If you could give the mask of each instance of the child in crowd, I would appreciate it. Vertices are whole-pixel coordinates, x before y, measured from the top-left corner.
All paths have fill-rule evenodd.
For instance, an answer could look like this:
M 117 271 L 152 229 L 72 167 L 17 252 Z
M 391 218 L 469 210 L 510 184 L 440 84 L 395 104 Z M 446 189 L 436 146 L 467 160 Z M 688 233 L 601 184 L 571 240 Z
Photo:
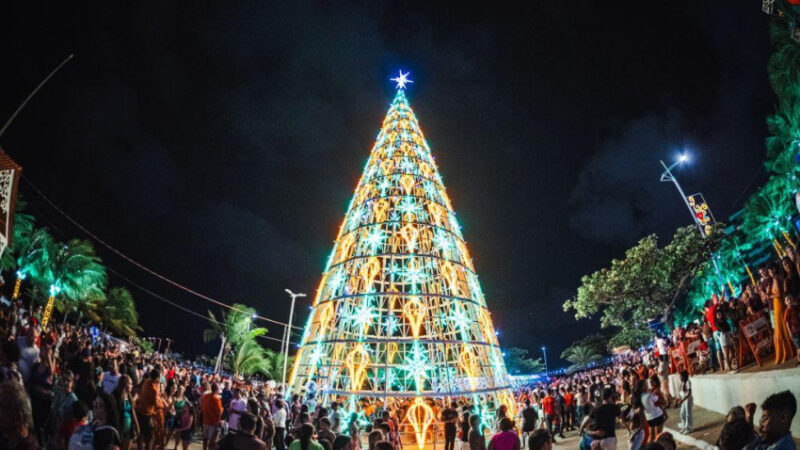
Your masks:
M 692 431 L 693 427 L 692 413 L 693 401 L 691 383 L 688 372 L 684 370 L 680 372 L 680 379 L 681 383 L 679 393 L 678 405 L 680 406 L 680 420 L 679 427 L 681 433 L 686 434 Z

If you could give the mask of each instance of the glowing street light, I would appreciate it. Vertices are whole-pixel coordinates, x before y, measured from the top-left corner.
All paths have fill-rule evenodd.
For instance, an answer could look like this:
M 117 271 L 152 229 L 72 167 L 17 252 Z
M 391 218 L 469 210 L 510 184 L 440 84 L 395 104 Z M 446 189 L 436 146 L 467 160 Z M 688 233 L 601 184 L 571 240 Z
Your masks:
M 703 238 L 706 237 L 705 229 L 697 219 L 696 213 L 690 204 L 688 199 L 680 185 L 676 177 L 670 171 L 680 164 L 690 161 L 690 156 L 687 152 L 683 152 L 674 163 L 668 166 L 661 160 L 660 162 L 665 169 L 660 178 L 660 182 L 672 182 L 675 186 L 678 192 L 689 211 L 693 221 L 698 228 Z M 715 257 L 712 253 L 711 259 L 724 290 L 724 283 Z

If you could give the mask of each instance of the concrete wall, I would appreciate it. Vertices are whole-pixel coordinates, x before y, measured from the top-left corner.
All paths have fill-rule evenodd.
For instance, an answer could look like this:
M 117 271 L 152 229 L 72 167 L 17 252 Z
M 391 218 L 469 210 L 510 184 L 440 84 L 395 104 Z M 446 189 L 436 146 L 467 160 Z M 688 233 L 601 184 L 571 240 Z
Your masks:
M 757 426 L 761 413 L 760 404 L 770 395 L 787 389 L 792 392 L 800 404 L 800 367 L 791 369 L 778 370 L 750 373 L 707 375 L 699 375 L 691 378 L 693 390 L 694 404 L 725 415 L 733 407 L 739 405 L 743 406 L 748 403 L 755 402 L 758 406 L 754 422 Z M 791 429 L 793 436 L 800 436 L 800 413 L 795 415 Z

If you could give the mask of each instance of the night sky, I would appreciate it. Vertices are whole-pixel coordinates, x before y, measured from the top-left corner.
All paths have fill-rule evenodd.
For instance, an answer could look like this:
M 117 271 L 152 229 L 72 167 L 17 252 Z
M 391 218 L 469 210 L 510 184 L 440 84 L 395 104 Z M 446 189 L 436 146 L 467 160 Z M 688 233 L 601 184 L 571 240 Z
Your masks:
M 561 306 L 576 291 L 581 276 L 605 266 L 645 234 L 655 232 L 665 240 L 691 219 L 672 185 L 659 182 L 659 159 L 673 160 L 684 147 L 692 152 L 692 164 L 676 172 L 688 193 L 703 192 L 717 218 L 724 219 L 763 181 L 764 119 L 776 102 L 767 82 L 768 22 L 756 2 L 683 1 L 671 2 L 527 2 L 519 6 L 433 2 L 189 2 L 27 2 L 5 4 L 0 15 L 3 69 L 0 73 L 0 117 L 4 121 L 40 79 L 69 53 L 77 55 L 28 106 L 0 141 L 0 145 L 24 167 L 26 177 L 77 221 L 131 257 L 177 281 L 220 300 L 250 304 L 262 315 L 285 320 L 289 313 L 286 287 L 314 294 L 337 230 L 393 94 L 392 78 L 400 68 L 411 71 L 414 82 L 407 93 L 436 158 L 468 244 L 504 347 L 549 348 L 551 362 L 571 342 L 598 328 L 596 321 L 576 322 Z M 149 296 L 111 272 L 110 283 L 132 288 L 146 335 L 175 337 L 175 348 L 190 353 L 214 353 L 217 344 L 202 344 L 203 321 Z M 181 305 L 205 313 L 208 303 L 159 281 L 98 245 L 98 251 L 110 269 Z M 23 183 L 21 189 L 33 214 L 59 238 L 86 237 Z M 299 310 L 301 325 L 308 313 L 306 301 Z M 281 330 L 272 326 L 269 335 L 280 338 Z

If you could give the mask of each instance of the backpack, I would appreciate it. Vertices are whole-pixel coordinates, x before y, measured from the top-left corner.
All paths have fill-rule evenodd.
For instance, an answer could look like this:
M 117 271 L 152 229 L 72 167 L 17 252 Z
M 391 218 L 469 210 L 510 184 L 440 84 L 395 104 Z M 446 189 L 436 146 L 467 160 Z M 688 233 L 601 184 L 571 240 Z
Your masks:
M 91 424 L 86 424 L 78 427 L 69 440 L 69 450 L 93 450 L 94 431 Z

